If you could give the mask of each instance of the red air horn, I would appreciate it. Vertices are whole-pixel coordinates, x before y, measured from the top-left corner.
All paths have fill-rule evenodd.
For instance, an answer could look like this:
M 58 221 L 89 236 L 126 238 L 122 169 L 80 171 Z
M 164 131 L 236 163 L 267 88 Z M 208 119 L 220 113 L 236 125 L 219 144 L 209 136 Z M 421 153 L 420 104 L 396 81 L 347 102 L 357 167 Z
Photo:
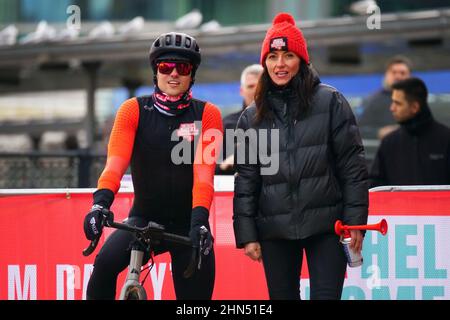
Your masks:
M 350 230 L 372 230 L 379 231 L 382 235 L 386 234 L 388 229 L 388 225 L 385 219 L 382 219 L 379 223 L 370 225 L 352 225 L 354 226 L 343 225 L 341 220 L 336 221 L 335 226 L 335 233 L 341 237 L 340 243 L 342 243 L 349 267 L 357 267 L 363 264 L 363 258 L 361 252 L 357 252 L 353 251 L 350 247 L 351 239 L 351 235 Z
M 378 231 L 383 235 L 387 234 L 388 229 L 388 225 L 385 219 L 382 219 L 379 223 L 375 224 L 367 225 L 352 225 L 354 226 L 343 225 L 341 220 L 336 221 L 335 226 L 335 230 L 336 234 L 340 236 L 349 237 L 350 235 L 349 229 L 350 230 L 373 230 Z

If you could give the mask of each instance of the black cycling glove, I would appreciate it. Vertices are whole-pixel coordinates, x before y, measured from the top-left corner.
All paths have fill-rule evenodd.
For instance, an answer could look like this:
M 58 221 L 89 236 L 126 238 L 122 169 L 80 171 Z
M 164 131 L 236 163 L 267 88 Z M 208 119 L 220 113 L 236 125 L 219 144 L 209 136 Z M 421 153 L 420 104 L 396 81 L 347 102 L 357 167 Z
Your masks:
M 103 209 L 109 209 L 114 199 L 114 194 L 111 190 L 105 189 L 100 189 L 93 193 L 94 203 L 91 209 L 85 217 L 84 222 L 84 231 L 85 235 L 88 240 L 92 241 L 100 236 L 102 232 L 104 219 L 109 217 L 105 217 Z
M 209 213 L 207 209 L 203 207 L 199 206 L 192 209 L 191 221 L 191 225 L 189 235 L 194 247 L 202 247 L 202 255 L 208 255 L 212 248 L 214 240 L 212 236 L 210 231 L 210 227 L 208 219 L 209 217 Z M 202 243 L 199 242 L 202 240 Z

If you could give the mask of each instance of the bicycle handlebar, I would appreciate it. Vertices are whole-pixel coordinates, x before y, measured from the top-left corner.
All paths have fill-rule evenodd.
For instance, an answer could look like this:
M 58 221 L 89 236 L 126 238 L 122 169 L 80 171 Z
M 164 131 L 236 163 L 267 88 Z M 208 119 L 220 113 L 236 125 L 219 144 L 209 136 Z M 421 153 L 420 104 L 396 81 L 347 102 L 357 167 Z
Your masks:
M 181 236 L 176 234 L 170 233 L 164 231 L 164 227 L 154 222 L 150 222 L 146 227 L 139 227 L 128 225 L 123 223 L 111 222 L 106 222 L 106 226 L 127 231 L 138 233 L 142 235 L 147 238 L 161 239 L 163 240 L 188 246 L 192 246 L 192 243 L 189 237 Z
M 128 231 L 136 234 L 145 239 L 163 240 L 192 247 L 192 253 L 190 262 L 184 273 L 184 278 L 190 278 L 195 271 L 196 267 L 200 270 L 201 266 L 201 254 L 203 241 L 209 231 L 205 228 L 200 233 L 200 247 L 194 246 L 189 237 L 182 236 L 164 231 L 164 226 L 151 221 L 144 227 L 139 227 L 130 225 L 123 223 L 114 222 L 114 214 L 107 209 L 102 209 L 103 218 L 102 225 L 113 228 Z M 83 255 L 88 256 L 95 250 L 98 244 L 101 234 L 96 239 L 92 240 L 88 247 L 83 250 Z
M 142 227 L 132 226 L 124 223 L 120 223 L 105 219 L 103 223 L 104 226 L 127 231 L 139 234 L 145 238 L 163 240 L 179 244 L 188 246 L 192 246 L 192 243 L 189 237 L 182 236 L 175 234 L 169 233 L 164 231 L 164 227 L 154 222 L 149 222 L 148 226 Z M 83 256 L 89 256 L 95 250 L 98 244 L 100 236 L 95 239 L 91 241 L 88 247 L 83 250 Z M 110 212 L 105 211 L 108 215 Z

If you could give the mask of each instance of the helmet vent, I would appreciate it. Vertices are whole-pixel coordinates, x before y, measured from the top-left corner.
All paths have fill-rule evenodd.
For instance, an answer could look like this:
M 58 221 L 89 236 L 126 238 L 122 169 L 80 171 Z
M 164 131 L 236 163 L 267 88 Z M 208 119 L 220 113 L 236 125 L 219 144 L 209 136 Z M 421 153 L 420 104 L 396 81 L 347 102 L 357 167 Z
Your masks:
M 179 47 L 180 45 L 181 47 L 181 35 L 178 35 L 178 33 L 175 37 L 175 45 Z
M 191 46 L 191 39 L 187 37 L 185 39 L 185 46 L 186 48 L 190 48 Z

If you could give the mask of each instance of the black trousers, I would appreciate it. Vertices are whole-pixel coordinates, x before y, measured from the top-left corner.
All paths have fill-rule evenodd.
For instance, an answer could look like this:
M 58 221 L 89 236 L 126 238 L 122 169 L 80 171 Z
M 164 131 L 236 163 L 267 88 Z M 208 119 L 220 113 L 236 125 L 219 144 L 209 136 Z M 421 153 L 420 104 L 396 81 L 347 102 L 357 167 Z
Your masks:
M 130 260 L 130 244 L 133 240 L 133 234 L 129 232 L 121 230 L 116 230 L 107 239 L 95 259 L 93 272 L 90 278 L 87 289 L 87 299 L 106 299 L 113 300 L 116 295 L 116 285 L 118 274 L 128 267 Z M 167 244 L 161 244 L 154 248 L 154 254 L 157 255 L 168 251 L 171 255 L 172 269 L 172 275 L 176 297 L 179 300 L 210 300 L 213 292 L 215 277 L 215 263 L 214 250 L 207 256 L 202 256 L 202 266 L 200 271 L 196 270 L 193 276 L 187 279 L 182 276 L 191 259 L 192 249 L 184 246 Z M 148 221 L 139 217 L 133 217 L 128 219 L 127 223 L 142 227 L 147 225 Z M 149 257 L 145 257 L 144 264 L 149 260 Z
M 302 266 L 303 254 L 304 249 L 306 254 L 310 279 L 310 296 L 311 300 L 337 300 L 341 298 L 346 269 L 346 258 L 342 246 L 339 241 L 339 237 L 333 234 L 324 234 L 301 240 L 265 240 L 260 242 L 261 246 L 264 269 L 269 292 L 270 299 L 277 300 L 300 300 L 300 275 Z

